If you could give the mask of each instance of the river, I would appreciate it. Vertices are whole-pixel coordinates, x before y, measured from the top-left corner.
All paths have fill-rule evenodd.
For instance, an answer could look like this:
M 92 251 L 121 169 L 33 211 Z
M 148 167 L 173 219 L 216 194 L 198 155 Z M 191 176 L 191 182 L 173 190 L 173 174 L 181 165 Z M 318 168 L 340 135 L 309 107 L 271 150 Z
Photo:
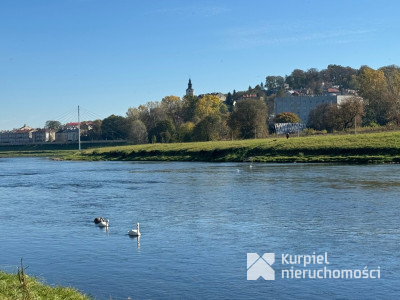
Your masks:
M 40 158 L 0 158 L 0 270 L 15 273 L 22 257 L 28 274 L 40 278 L 47 284 L 71 286 L 98 299 L 203 299 L 360 299 L 394 299 L 400 296 L 400 177 L 397 165 L 265 164 L 233 163 L 151 162 L 82 162 L 56 161 Z M 255 270 L 261 259 L 248 269 L 247 253 L 274 253 L 275 263 L 267 262 L 273 270 L 275 280 L 248 280 L 247 275 L 265 271 L 262 266 Z M 333 271 L 331 278 L 311 278 L 305 273 L 304 277 L 281 278 L 283 274 L 302 272 L 306 269 L 317 270 Z M 366 269 L 368 276 L 381 278 L 332 278 L 344 269 L 352 271 L 354 277 Z M 314 263 L 308 265 L 287 263 L 288 255 L 314 258 Z M 92 219 L 100 215 L 111 220 L 108 230 L 95 227 Z M 142 235 L 139 239 L 128 237 L 127 232 L 139 222 Z M 326 257 L 330 264 L 316 262 L 319 255 Z

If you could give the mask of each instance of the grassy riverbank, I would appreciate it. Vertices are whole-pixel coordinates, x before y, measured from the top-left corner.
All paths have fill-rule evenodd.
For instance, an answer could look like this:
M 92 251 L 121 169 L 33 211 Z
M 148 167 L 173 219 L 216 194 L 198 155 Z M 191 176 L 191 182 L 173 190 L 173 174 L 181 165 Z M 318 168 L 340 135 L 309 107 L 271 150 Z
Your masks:
M 148 160 L 157 161 L 195 161 L 232 162 L 250 161 L 259 162 L 327 162 L 362 163 L 400 163 L 400 132 L 385 132 L 379 133 L 336 135 L 293 137 L 287 138 L 281 137 L 249 140 L 166 144 L 154 144 L 110 147 L 91 149 L 80 152 L 71 153 L 63 157 L 67 159 L 86 160 L 133 160 L 144 161 Z
M 0 148 L 0 157 L 10 157 L 33 156 L 50 157 L 69 160 L 110 160 L 155 161 L 200 161 L 223 162 L 240 162 L 244 161 L 265 162 L 326 162 L 349 163 L 400 163 L 400 131 L 339 135 L 325 135 L 298 137 L 293 136 L 288 139 L 284 137 L 272 137 L 264 139 L 259 139 L 232 141 L 202 142 L 163 144 L 151 144 L 124 146 L 102 147 L 83 150 L 79 152 L 71 149 L 55 148 L 41 148 L 27 147 L 19 149 L 10 149 Z
M 82 294 L 75 289 L 63 287 L 52 287 L 45 285 L 37 280 L 26 275 L 22 277 L 17 274 L 11 274 L 0 272 L 0 299 L 19 300 L 17 299 L 26 300 L 53 299 L 88 300 L 91 298 Z

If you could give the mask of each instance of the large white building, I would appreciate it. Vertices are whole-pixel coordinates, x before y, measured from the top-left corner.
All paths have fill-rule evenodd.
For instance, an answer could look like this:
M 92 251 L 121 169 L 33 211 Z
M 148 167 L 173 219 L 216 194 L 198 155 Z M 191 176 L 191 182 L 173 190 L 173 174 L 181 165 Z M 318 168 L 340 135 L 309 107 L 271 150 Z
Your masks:
M 32 134 L 34 131 L 34 129 L 28 126 L 24 125 L 24 126 L 18 129 L 15 129 L 11 131 L 6 131 L 0 132 L 0 144 L 11 144 L 16 145 L 23 144 L 27 144 L 32 142 Z
M 324 104 L 334 104 L 338 105 L 344 101 L 355 96 L 352 95 L 320 95 L 318 96 L 294 96 L 278 97 L 275 99 L 274 112 L 275 116 L 279 114 L 279 113 L 288 112 L 294 113 L 298 115 L 302 123 L 307 123 L 310 111 L 319 105 Z
M 77 128 L 67 128 L 69 129 L 59 130 L 60 131 L 56 132 L 55 137 L 56 142 L 74 142 L 78 141 L 79 137 L 79 129 Z
M 55 132 L 49 129 L 38 129 L 32 132 L 32 142 L 34 143 L 38 143 L 51 142 L 55 140 Z
M 54 132 L 48 129 L 34 129 L 28 126 L 24 125 L 23 127 L 9 131 L 4 131 L 0 132 L 0 144 L 19 145 L 34 143 L 42 143 L 52 141 L 54 141 L 55 136 Z

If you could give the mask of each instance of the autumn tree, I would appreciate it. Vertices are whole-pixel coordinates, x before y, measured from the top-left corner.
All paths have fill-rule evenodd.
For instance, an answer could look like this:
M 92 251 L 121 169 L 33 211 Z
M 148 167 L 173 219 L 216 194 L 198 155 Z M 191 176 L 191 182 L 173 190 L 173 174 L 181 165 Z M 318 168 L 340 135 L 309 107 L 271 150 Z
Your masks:
M 386 90 L 386 84 L 384 72 L 380 70 L 375 70 L 367 66 L 360 67 L 360 69 L 358 77 L 359 91 L 360 94 L 363 98 L 366 104 L 366 114 L 365 123 L 368 125 L 374 122 L 383 125 L 388 122 L 387 113 L 390 108 L 390 104 L 386 101 L 384 101 L 383 96 Z
M 391 122 L 396 124 L 400 124 L 400 68 L 396 66 L 392 65 L 393 66 L 388 66 L 380 68 L 379 70 L 383 71 L 385 76 L 386 84 L 386 89 L 383 94 L 382 98 L 384 103 L 387 103 L 388 109 L 386 113 L 386 118 L 388 122 Z
M 200 120 L 206 117 L 206 116 L 215 115 L 219 114 L 221 103 L 220 99 L 217 96 L 213 95 L 205 95 L 199 99 L 196 104 L 195 109 L 195 114 Z
M 182 124 L 177 128 L 177 138 L 179 142 L 188 142 L 192 140 L 193 131 L 195 126 L 196 125 L 192 122 L 186 122 Z
M 301 121 L 297 114 L 290 112 L 282 112 L 277 115 L 274 120 L 275 123 L 300 123 Z
M 128 140 L 133 143 L 136 144 L 144 144 L 148 143 L 148 134 L 147 129 L 145 125 L 140 119 L 137 119 L 130 122 L 127 119 L 128 125 Z
M 361 119 L 364 114 L 364 107 L 362 99 L 359 97 L 352 97 L 339 104 L 338 108 L 336 111 L 336 117 L 334 123 L 334 128 L 337 130 L 344 130 L 355 127 L 357 124 L 361 125 Z
M 180 98 L 181 97 L 170 95 L 172 96 L 167 96 L 163 98 L 161 102 L 161 106 L 164 110 L 167 116 L 174 124 L 174 126 L 178 126 L 184 121 L 183 112 L 183 104 Z
M 126 113 L 126 118 L 130 120 L 130 121 L 141 120 L 143 123 L 146 118 L 148 113 L 147 109 L 144 105 L 140 105 L 138 108 L 134 107 L 129 108 L 127 112 Z
M 166 108 L 162 106 L 160 102 L 154 101 L 149 101 L 144 105 L 140 105 L 138 108 L 138 112 L 140 116 L 140 120 L 145 124 L 148 132 L 153 128 L 156 127 L 157 123 L 164 121 L 169 118 L 168 117 L 165 109 Z
M 332 133 L 335 128 L 335 121 L 337 117 L 338 112 L 338 108 L 336 104 L 331 104 L 325 103 L 317 106 L 312 110 L 310 111 L 308 119 L 307 126 L 316 130 L 326 130 Z

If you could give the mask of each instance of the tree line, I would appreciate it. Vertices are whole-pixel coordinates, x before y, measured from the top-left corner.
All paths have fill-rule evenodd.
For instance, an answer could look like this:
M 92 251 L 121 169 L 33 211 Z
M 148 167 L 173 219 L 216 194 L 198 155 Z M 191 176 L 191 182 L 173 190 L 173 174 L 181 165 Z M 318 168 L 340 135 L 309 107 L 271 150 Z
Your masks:
M 129 108 L 125 117 L 112 115 L 102 121 L 101 130 L 103 138 L 124 138 L 136 144 L 151 143 L 160 143 L 223 140 L 235 138 L 244 138 L 265 137 L 267 133 L 267 107 L 264 101 L 259 99 L 252 99 L 238 102 L 233 109 L 214 95 L 205 95 L 201 97 L 191 96 L 178 97 L 174 96 L 166 96 L 159 102 L 148 102 L 138 107 Z
M 357 126 L 381 126 L 390 125 L 399 126 L 400 122 L 400 68 L 393 65 L 383 67 L 375 70 L 367 66 L 362 66 L 352 77 L 350 87 L 356 90 L 358 95 L 363 99 L 354 97 L 338 105 L 320 105 L 310 112 L 308 127 L 320 130 L 335 131 L 344 130 L 351 127 Z
M 128 109 L 125 117 L 112 115 L 102 120 L 94 120 L 89 128 L 84 121 L 81 126 L 83 134 L 82 138 L 90 140 L 107 139 L 126 139 L 135 144 L 221 140 L 238 139 L 261 138 L 268 135 L 268 125 L 274 122 L 299 122 L 298 117 L 291 113 L 276 116 L 274 120 L 267 117 L 273 113 L 273 104 L 276 97 L 285 95 L 289 90 L 293 90 L 311 95 L 323 94 L 329 88 L 335 88 L 341 93 L 353 92 L 362 97 L 363 101 L 356 97 L 338 105 L 322 105 L 317 107 L 311 112 L 307 126 L 319 130 L 325 130 L 329 131 L 342 130 L 356 126 L 369 126 L 393 124 L 400 125 L 400 68 L 396 66 L 386 66 L 375 70 L 367 66 L 363 66 L 359 69 L 337 65 L 330 65 L 325 69 L 318 71 L 315 67 L 305 71 L 298 69 L 293 70 L 291 74 L 284 77 L 267 75 L 265 81 L 245 91 L 234 92 L 226 94 L 226 101 L 222 102 L 217 96 L 210 94 L 199 97 L 195 96 L 185 96 L 181 98 L 173 95 L 164 97 L 161 101 L 150 102 Z

